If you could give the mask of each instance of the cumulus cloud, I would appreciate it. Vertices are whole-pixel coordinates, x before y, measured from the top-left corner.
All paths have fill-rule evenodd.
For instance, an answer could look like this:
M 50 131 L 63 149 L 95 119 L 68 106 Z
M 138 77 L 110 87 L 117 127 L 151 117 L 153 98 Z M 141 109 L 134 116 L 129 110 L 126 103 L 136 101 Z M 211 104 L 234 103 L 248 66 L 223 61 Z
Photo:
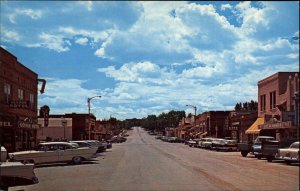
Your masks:
M 221 10 L 224 11 L 227 9 L 232 9 L 232 6 L 229 4 L 222 4 L 221 6 Z
M 88 41 L 88 38 L 79 38 L 75 40 L 76 43 L 82 45 L 87 45 Z

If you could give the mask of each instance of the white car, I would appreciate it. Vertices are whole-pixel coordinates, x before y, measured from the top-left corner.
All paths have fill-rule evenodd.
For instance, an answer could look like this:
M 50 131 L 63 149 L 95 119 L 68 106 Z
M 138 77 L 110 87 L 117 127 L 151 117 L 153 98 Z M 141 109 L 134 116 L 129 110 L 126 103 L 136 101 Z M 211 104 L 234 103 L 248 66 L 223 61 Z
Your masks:
M 78 140 L 76 141 L 70 141 L 70 143 L 76 143 L 81 147 L 85 147 L 89 145 L 91 146 L 89 147 L 93 147 L 97 148 L 97 152 L 101 152 L 105 151 L 107 147 L 107 143 L 105 143 L 105 144 L 97 140 Z
M 18 162 L 1 162 L 0 165 L 0 176 L 1 174 L 0 188 L 4 190 L 8 190 L 8 187 L 19 186 L 27 185 L 36 184 L 39 182 L 34 172 L 34 164 L 25 164 Z
M 25 151 L 11 153 L 7 154 L 9 155 L 9 161 L 18 161 L 24 163 L 33 163 L 37 164 L 46 163 L 63 162 L 67 162 L 71 161 L 75 164 L 80 164 L 83 160 L 87 160 L 96 157 L 96 154 L 97 148 L 93 147 L 83 147 L 79 148 L 78 144 L 65 142 L 47 142 L 43 143 L 40 143 L 37 150 Z
M 299 163 L 300 159 L 299 152 L 299 141 L 292 143 L 289 148 L 282 148 L 278 149 L 278 153 L 276 154 L 275 158 L 279 159 L 283 159 L 287 164 L 289 164 L 293 162 Z

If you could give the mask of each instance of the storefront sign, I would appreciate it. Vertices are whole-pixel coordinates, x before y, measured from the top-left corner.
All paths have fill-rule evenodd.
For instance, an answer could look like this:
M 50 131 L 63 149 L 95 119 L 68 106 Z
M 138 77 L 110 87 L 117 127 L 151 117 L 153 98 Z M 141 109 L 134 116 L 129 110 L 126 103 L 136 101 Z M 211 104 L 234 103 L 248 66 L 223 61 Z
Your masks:
M 291 128 L 292 126 L 292 121 L 288 121 L 286 122 L 269 123 L 268 125 L 268 123 L 261 125 L 259 125 L 259 129 L 282 129 Z
M 12 126 L 11 123 L 12 122 L 6 121 L 0 121 L 0 127 L 11 127 Z
M 30 123 L 24 122 L 20 122 L 19 124 L 19 128 L 35 129 L 39 129 L 39 125 L 37 124 Z
M 229 130 L 233 131 L 237 131 L 238 130 L 238 126 L 232 126 L 228 128 L 230 129 Z
M 9 105 L 10 108 L 28 108 L 29 107 L 29 103 L 26 101 L 11 101 Z

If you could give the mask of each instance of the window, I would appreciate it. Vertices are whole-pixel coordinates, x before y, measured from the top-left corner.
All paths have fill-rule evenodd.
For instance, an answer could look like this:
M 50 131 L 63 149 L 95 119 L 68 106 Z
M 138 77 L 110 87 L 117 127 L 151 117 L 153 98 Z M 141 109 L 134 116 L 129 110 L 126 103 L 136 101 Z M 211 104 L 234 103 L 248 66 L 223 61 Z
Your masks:
M 34 95 L 32 94 L 30 94 L 30 107 L 33 108 L 34 106 Z
M 276 107 L 276 92 L 274 91 L 272 92 L 270 92 L 270 109 L 272 109 Z
M 5 82 L 4 87 L 5 102 L 8 103 L 10 101 L 11 97 L 11 88 L 10 84 L 6 84 Z
M 265 111 L 266 109 L 266 95 L 264 94 L 265 95 L 261 95 L 260 98 L 260 111 Z
M 18 99 L 20 100 L 24 100 L 24 90 L 20 89 L 18 89 Z

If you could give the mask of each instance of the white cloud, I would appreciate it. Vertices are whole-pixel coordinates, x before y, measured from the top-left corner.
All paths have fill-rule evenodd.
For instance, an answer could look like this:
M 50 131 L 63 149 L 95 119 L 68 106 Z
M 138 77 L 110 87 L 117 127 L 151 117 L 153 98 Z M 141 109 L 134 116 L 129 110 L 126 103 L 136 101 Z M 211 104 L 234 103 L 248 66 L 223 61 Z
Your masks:
M 66 40 L 64 40 L 64 37 L 60 35 L 55 35 L 44 33 L 43 33 L 39 35 L 39 40 L 40 38 L 42 42 L 33 44 L 29 44 L 26 46 L 31 47 L 45 47 L 58 52 L 62 52 L 69 51 L 70 41 Z
M 76 43 L 82 45 L 87 45 L 88 41 L 88 38 L 79 38 L 75 40 Z
M 18 32 L 17 32 L 13 30 L 7 30 L 2 28 L 1 31 L 2 29 L 1 36 L 1 40 L 5 42 L 17 42 L 21 40 L 21 37 Z
M 43 14 L 42 10 L 25 9 L 18 9 L 18 8 L 14 10 L 12 14 L 9 14 L 8 19 L 9 17 L 10 22 L 15 24 L 16 22 L 16 18 L 20 16 L 27 16 L 34 20 L 40 19 L 41 18 Z
M 227 9 L 232 9 L 232 6 L 229 4 L 222 4 L 221 6 L 221 10 L 224 11 Z
M 93 1 L 79 1 L 78 3 L 84 6 L 85 6 L 88 11 L 92 11 L 93 9 Z

